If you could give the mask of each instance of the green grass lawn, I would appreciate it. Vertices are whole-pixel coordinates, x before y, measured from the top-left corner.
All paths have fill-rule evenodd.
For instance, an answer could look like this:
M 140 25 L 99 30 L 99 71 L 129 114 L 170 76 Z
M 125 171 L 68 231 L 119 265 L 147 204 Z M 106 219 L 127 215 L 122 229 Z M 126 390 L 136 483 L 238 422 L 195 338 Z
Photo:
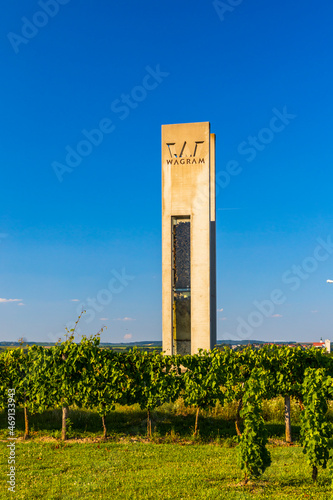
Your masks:
M 164 444 L 133 442 L 128 437 L 123 443 L 108 442 L 104 443 L 65 443 L 36 440 L 26 442 L 18 441 L 16 450 L 17 460 L 16 493 L 11 495 L 17 499 L 161 499 L 247 499 L 258 498 L 281 499 L 332 499 L 331 481 L 328 472 L 320 470 L 318 484 L 313 485 L 310 476 L 310 470 L 299 446 L 269 446 L 272 456 L 272 465 L 257 483 L 244 486 L 240 484 L 242 477 L 237 465 L 237 456 L 236 449 L 221 445 L 187 444 Z M 1 498 L 11 498 L 6 491 L 6 444 L 1 442 Z
M 95 412 L 71 409 L 69 415 L 71 422 L 68 443 L 61 442 L 61 410 L 56 410 L 30 416 L 31 440 L 22 441 L 24 427 L 23 410 L 17 408 L 16 421 L 16 494 L 9 494 L 6 484 L 8 468 L 7 427 L 5 412 L 0 412 L 0 498 L 35 499 L 154 499 L 250 499 L 254 498 L 291 499 L 333 499 L 333 491 L 329 471 L 320 469 L 318 483 L 313 486 L 311 478 L 311 470 L 297 440 L 299 435 L 299 408 L 294 401 L 292 408 L 294 446 L 284 446 L 283 401 L 281 397 L 264 404 L 264 415 L 270 439 L 269 447 L 272 457 L 272 464 L 257 483 L 242 487 L 242 474 L 237 463 L 237 449 L 234 442 L 236 404 L 231 404 L 202 413 L 199 420 L 199 437 L 193 438 L 195 410 L 185 408 L 181 399 L 173 404 L 166 404 L 153 413 L 153 436 L 150 443 L 146 438 L 146 414 L 137 406 L 119 407 L 106 418 L 109 435 L 107 442 L 103 442 L 101 420 Z M 332 405 L 328 417 L 332 419 Z

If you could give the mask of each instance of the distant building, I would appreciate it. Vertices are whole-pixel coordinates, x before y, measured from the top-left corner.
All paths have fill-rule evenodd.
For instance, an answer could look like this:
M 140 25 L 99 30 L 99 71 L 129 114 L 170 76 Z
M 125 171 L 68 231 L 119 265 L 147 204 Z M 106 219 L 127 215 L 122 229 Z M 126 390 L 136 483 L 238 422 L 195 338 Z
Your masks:
M 322 341 L 318 342 L 313 342 L 313 347 L 320 348 L 321 348 L 325 347 L 325 343 Z
M 329 354 L 331 351 L 331 341 L 328 339 L 324 340 L 326 341 L 314 342 L 313 343 L 313 347 L 326 349 L 326 350 Z
M 332 352 L 331 351 L 331 343 L 329 339 L 326 339 L 325 342 L 325 346 L 328 353 Z

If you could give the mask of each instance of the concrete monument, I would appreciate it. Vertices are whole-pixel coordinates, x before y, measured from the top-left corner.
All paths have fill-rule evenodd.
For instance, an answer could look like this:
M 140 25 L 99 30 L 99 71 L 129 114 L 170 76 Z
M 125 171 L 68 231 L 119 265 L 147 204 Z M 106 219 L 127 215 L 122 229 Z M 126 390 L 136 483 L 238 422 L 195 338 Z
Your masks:
M 163 351 L 167 354 L 196 354 L 199 348 L 212 349 L 216 343 L 216 239 L 215 216 L 215 134 L 210 134 L 210 122 L 167 125 L 162 125 L 162 329 Z

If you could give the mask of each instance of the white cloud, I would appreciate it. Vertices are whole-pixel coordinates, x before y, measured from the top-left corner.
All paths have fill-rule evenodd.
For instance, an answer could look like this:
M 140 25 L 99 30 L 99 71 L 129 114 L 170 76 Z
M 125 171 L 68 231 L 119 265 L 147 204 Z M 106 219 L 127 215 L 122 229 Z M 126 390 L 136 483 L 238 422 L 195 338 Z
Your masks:
M 133 321 L 136 319 L 129 317 L 125 317 L 123 318 L 117 318 L 114 320 L 119 321 Z
M 132 338 L 132 334 L 128 333 L 130 334 L 125 334 L 124 337 L 124 339 L 131 339 Z
M 71 301 L 75 302 L 79 302 L 79 299 L 71 299 Z
M 227 320 L 227 317 L 223 317 L 219 318 L 219 319 L 223 321 Z
M 316 314 L 314 313 L 318 313 L 318 310 L 312 310 L 311 313 Z
M 221 308 L 216 310 L 219 312 L 222 312 L 223 310 L 223 308 Z
M 21 302 L 17 305 L 20 306 L 25 306 L 25 304 Z
M 110 318 L 106 318 L 102 317 L 104 318 L 100 318 L 101 321 L 106 321 Z
M 5 303 L 16 302 L 20 302 L 23 300 L 21 299 L 12 299 L 0 298 L 0 303 Z
M 283 316 L 279 314 L 275 314 L 270 317 L 272 317 L 276 318 L 281 317 Z

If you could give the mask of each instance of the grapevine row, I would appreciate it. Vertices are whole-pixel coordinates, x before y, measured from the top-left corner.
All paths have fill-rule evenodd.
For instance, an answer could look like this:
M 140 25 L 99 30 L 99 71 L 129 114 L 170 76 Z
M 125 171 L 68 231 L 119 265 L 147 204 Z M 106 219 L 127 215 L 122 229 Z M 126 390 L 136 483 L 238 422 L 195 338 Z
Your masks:
M 244 481 L 258 478 L 272 462 L 267 446 L 267 435 L 262 414 L 262 401 L 280 396 L 287 398 L 294 397 L 299 401 L 302 409 L 302 421 L 301 436 L 304 451 L 312 468 L 312 477 L 316 481 L 319 467 L 326 467 L 330 453 L 331 424 L 326 421 L 327 400 L 333 397 L 333 359 L 318 349 L 264 347 L 258 350 L 248 347 L 241 351 L 234 351 L 228 348 L 220 350 L 201 351 L 196 355 L 176 356 L 165 356 L 160 353 L 147 353 L 134 349 L 128 352 L 121 353 L 101 348 L 99 336 L 85 337 L 78 343 L 74 343 L 74 335 L 48 349 L 38 346 L 8 350 L 0 353 L 0 407 L 6 409 L 9 389 L 15 389 L 16 403 L 25 409 L 25 439 L 29 436 L 28 413 L 41 413 L 47 409 L 62 408 L 63 415 L 62 439 L 66 439 L 66 423 L 69 407 L 73 405 L 97 411 L 102 420 L 104 438 L 108 436 L 104 417 L 115 408 L 116 403 L 129 405 L 137 403 L 147 412 L 147 434 L 151 436 L 151 412 L 161 404 L 174 401 L 181 395 L 186 406 L 196 406 L 195 434 L 197 433 L 200 410 L 211 408 L 218 402 L 223 406 L 224 402 L 238 401 L 237 424 L 239 463 L 244 473 Z

